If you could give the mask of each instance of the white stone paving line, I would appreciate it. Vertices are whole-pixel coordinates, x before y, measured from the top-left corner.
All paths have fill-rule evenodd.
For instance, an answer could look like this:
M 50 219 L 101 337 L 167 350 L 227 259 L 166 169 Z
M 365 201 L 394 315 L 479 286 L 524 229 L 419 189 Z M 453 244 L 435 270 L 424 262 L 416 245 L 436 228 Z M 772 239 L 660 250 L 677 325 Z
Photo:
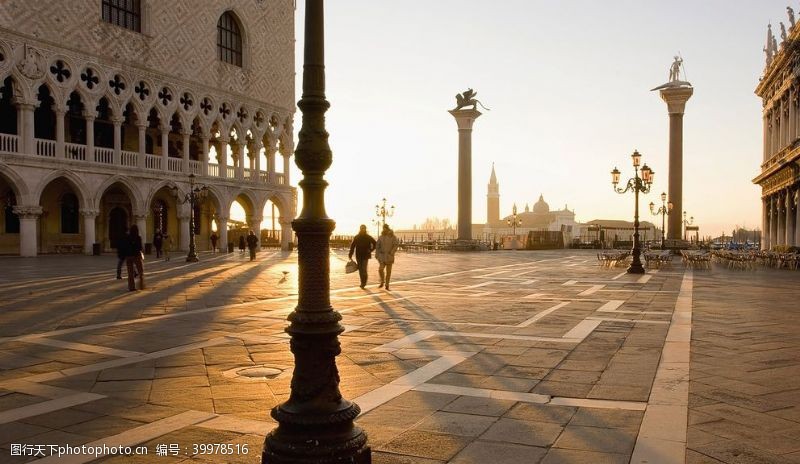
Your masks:
M 0 424 L 4 424 L 35 416 L 52 412 L 104 398 L 104 395 L 92 393 L 76 393 L 76 394 L 21 407 L 0 412 Z
M 685 464 L 688 421 L 688 402 L 692 310 L 693 272 L 689 269 L 684 275 L 670 326 L 662 352 L 662 356 L 656 374 L 631 460 L 631 464 L 657 463 L 661 464 Z
M 100 439 L 85 445 L 89 447 L 103 447 L 126 446 L 133 447 L 154 439 L 171 432 L 215 418 L 218 415 L 211 413 L 191 410 L 134 428 L 118 434 Z M 100 456 L 90 455 L 50 456 L 33 462 L 44 464 L 52 463 L 67 464 L 84 464 L 105 455 Z M 149 457 L 144 460 L 153 460 Z
M 652 275 L 650 274 L 645 274 L 637 280 L 637 283 L 644 284 L 648 282 L 652 277 Z
M 604 285 L 592 285 L 590 288 L 579 293 L 578 296 L 587 296 L 591 295 L 604 288 L 606 286 Z
M 362 414 L 366 413 L 375 408 L 420 385 L 467 359 L 476 353 L 463 352 L 463 353 L 445 355 L 389 383 L 358 397 L 353 400 L 361 409 Z
M 233 342 L 235 338 L 223 337 L 219 337 L 213 339 L 184 345 L 139 356 L 119 359 L 82 366 L 41 374 L 37 374 L 9 381 L 0 381 L 0 388 L 6 388 L 6 385 L 13 385 L 13 382 L 20 380 L 31 382 L 45 382 L 63 378 L 102 370 L 110 368 L 123 366 L 160 358 L 193 350 Z
M 617 308 L 621 307 L 624 302 L 623 300 L 610 300 L 601 307 L 597 309 L 597 312 L 604 312 L 624 314 L 656 314 L 667 315 L 672 313 L 665 311 L 644 311 L 624 310 L 620 310 Z
M 525 321 L 517 325 L 516 327 L 527 327 L 544 317 L 557 310 L 569 304 L 569 300 L 564 302 L 561 302 L 553 306 L 538 313 L 532 317 Z
M 61 348 L 77 351 L 115 356 L 124 358 L 144 355 L 145 353 L 133 351 L 123 350 L 100 346 L 52 339 L 43 337 L 29 337 L 20 341 L 27 343 L 37 344 Z
M 484 282 L 481 283 L 462 287 L 454 289 L 456 290 L 465 290 L 477 288 L 495 284 L 499 283 L 500 282 L 490 281 L 492 280 Z
M 626 275 L 627 273 L 627 271 L 624 271 L 612 278 L 612 280 L 617 280 Z
M 531 393 L 476 388 L 425 383 L 413 388 L 414 391 L 418 391 L 456 395 L 497 399 L 554 406 L 571 406 L 602 409 L 616 409 L 642 411 L 646 409 L 646 403 L 642 402 L 561 397 Z

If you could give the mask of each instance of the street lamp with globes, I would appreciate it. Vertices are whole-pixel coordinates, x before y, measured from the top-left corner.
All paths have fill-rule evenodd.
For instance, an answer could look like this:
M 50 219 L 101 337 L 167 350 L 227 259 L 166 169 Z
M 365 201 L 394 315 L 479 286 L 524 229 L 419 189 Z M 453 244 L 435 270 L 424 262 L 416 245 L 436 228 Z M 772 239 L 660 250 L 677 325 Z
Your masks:
M 692 225 L 693 223 L 694 218 L 692 215 L 687 221 L 687 212 L 683 210 L 683 221 L 682 221 L 684 228 L 684 236 L 683 238 L 685 242 L 687 240 L 686 236 L 687 238 L 686 226 Z
M 386 205 L 387 201 L 386 198 L 382 198 L 382 203 L 375 205 L 376 211 L 376 216 L 382 219 L 380 225 L 382 226 L 386 224 L 386 217 L 392 217 L 396 208 L 392 205 L 388 209 Z
M 667 195 L 664 191 L 661 195 L 662 205 L 656 211 L 655 204 L 651 201 L 649 205 L 651 214 L 656 215 L 662 215 L 661 242 L 661 249 L 663 250 L 665 247 L 665 216 L 670 214 L 673 208 L 673 204 L 671 201 L 666 203 Z
M 198 262 L 199 260 L 196 252 L 195 235 L 195 222 L 197 219 L 195 216 L 195 204 L 206 197 L 208 193 L 208 187 L 204 185 L 200 186 L 196 186 L 194 182 L 195 178 L 195 174 L 190 174 L 189 177 L 190 187 L 189 192 L 185 194 L 183 199 L 178 199 L 182 203 L 189 203 L 190 207 L 189 228 L 189 250 L 186 258 L 186 262 Z M 177 196 L 178 192 L 177 187 L 171 187 Z
M 620 180 L 620 172 L 616 167 L 611 172 L 613 189 L 618 193 L 623 194 L 629 191 L 633 191 L 635 198 L 633 248 L 632 252 L 633 260 L 626 273 L 641 274 L 645 273 L 640 259 L 641 249 L 639 239 L 639 193 L 648 194 L 653 181 L 654 173 L 645 163 L 640 169 L 641 155 L 636 149 L 631 157 L 635 173 L 634 177 L 629 179 L 626 184 L 625 188 L 617 188 Z

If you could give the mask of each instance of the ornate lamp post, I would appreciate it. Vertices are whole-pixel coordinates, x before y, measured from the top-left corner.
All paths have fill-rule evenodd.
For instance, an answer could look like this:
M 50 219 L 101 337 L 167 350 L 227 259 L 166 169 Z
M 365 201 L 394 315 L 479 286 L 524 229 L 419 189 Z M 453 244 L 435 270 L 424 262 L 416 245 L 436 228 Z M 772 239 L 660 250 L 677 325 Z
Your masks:
M 666 202 L 667 194 L 663 191 L 661 195 L 662 205 L 656 211 L 655 204 L 651 201 L 649 205 L 651 214 L 656 215 L 662 215 L 661 242 L 661 247 L 663 251 L 665 244 L 665 216 L 670 214 L 673 208 L 673 202 Z
M 386 225 L 386 218 L 394 216 L 395 206 L 391 205 L 388 209 L 386 205 L 387 201 L 386 198 L 382 198 L 381 203 L 375 206 L 376 210 L 376 216 L 381 218 L 380 226 Z
M 295 359 L 289 400 L 272 409 L 271 415 L 279 424 L 265 438 L 262 463 L 281 464 L 369 464 L 372 458 L 366 435 L 353 421 L 361 411 L 357 405 L 343 398 L 338 386 L 340 380 L 335 358 L 341 351 L 338 335 L 344 331 L 339 313 L 334 311 L 330 302 L 329 240 L 336 223 L 325 214 L 324 191 L 328 184 L 323 175 L 333 162 L 323 115 L 330 106 L 325 97 L 323 0 L 306 0 L 303 93 L 298 105 L 302 113 L 302 124 L 294 159 L 305 177 L 298 183 L 303 190 L 303 205 L 301 213 L 292 223 L 298 242 L 298 305 L 288 317 L 290 324 L 286 331 L 291 336 L 290 347 Z
M 506 221 L 509 226 L 512 227 L 512 233 L 513 237 L 512 242 L 512 249 L 517 249 L 517 241 L 516 230 L 517 226 L 522 226 L 522 221 L 517 216 L 517 207 L 514 203 L 512 210 L 512 214 L 510 218 Z
M 184 198 L 178 200 L 182 203 L 190 203 L 189 234 L 189 250 L 186 259 L 187 262 L 198 262 L 199 260 L 196 252 L 195 233 L 195 222 L 197 219 L 195 216 L 195 206 L 197 202 L 205 198 L 208 191 L 208 187 L 204 185 L 200 186 L 196 186 L 194 182 L 195 178 L 194 174 L 189 174 L 190 188 L 189 192 L 185 194 Z M 173 186 L 173 190 L 177 196 L 177 188 Z
M 687 212 L 683 210 L 683 220 L 682 222 L 684 230 L 683 237 L 684 241 L 686 241 L 687 234 L 686 231 L 686 226 L 692 225 L 693 223 L 694 218 L 692 215 L 687 221 Z
M 633 192 L 635 197 L 633 251 L 632 249 L 633 259 L 627 273 L 641 274 L 646 273 L 640 260 L 641 249 L 639 238 L 639 193 L 648 193 L 652 184 L 654 173 L 646 164 L 639 168 L 641 160 L 641 156 L 638 151 L 634 151 L 632 158 L 633 165 L 635 172 L 635 176 L 627 181 L 625 188 L 618 188 L 620 172 L 616 167 L 611 171 L 613 188 L 618 193 L 623 194 L 629 191 Z

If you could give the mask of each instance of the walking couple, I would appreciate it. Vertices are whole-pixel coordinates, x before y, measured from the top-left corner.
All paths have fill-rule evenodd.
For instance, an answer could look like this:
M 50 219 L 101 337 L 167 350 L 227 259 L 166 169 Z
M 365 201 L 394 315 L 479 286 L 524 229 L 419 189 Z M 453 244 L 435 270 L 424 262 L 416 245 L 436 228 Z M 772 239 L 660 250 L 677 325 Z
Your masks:
M 382 232 L 377 241 L 367 233 L 366 225 L 361 225 L 359 232 L 352 241 L 349 254 L 351 261 L 355 253 L 360 279 L 362 289 L 366 287 L 368 274 L 367 269 L 368 260 L 371 258 L 372 251 L 375 251 L 375 256 L 379 264 L 380 288 L 385 287 L 388 292 L 391 277 L 392 267 L 394 262 L 395 254 L 399 246 L 399 240 L 389 226 L 384 223 Z

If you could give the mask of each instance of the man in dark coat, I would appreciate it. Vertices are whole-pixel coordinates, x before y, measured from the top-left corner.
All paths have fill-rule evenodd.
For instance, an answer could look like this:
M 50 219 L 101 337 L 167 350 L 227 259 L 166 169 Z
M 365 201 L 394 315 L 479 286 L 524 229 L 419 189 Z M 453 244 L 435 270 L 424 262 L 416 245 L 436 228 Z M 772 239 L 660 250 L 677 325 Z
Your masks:
M 247 245 L 250 255 L 250 261 L 255 260 L 256 256 L 257 247 L 258 239 L 255 234 L 252 230 L 250 230 L 246 239 Z
M 361 224 L 359 233 L 354 237 L 350 247 L 349 256 L 349 260 L 353 258 L 354 252 L 358 266 L 361 283 L 360 287 L 364 289 L 367 283 L 367 265 L 372 253 L 376 246 L 376 240 L 368 234 L 366 225 Z

